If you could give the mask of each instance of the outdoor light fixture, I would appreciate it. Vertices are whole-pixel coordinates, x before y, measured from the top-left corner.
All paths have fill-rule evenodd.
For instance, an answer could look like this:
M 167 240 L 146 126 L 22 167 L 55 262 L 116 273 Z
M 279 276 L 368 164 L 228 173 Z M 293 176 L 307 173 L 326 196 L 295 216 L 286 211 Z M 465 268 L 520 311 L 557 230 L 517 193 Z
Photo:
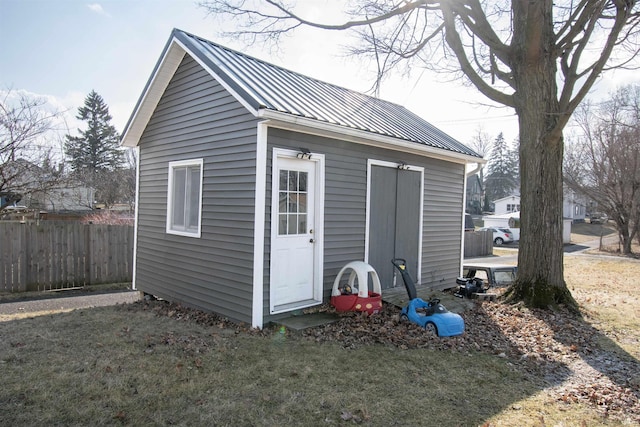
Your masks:
M 295 156 L 299 159 L 303 159 L 307 160 L 311 158 L 311 153 L 308 149 L 304 148 L 300 148 L 300 152 Z
M 409 166 L 405 163 L 407 162 L 402 161 L 398 164 L 397 168 L 400 170 L 408 170 L 409 168 Z

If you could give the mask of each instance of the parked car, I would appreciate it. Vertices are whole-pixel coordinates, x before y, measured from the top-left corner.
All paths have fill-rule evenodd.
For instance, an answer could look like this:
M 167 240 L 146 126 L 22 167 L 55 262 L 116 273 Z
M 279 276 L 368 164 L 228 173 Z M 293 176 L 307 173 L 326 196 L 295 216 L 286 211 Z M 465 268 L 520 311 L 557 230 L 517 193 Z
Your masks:
M 493 240 L 494 244 L 499 246 L 505 243 L 512 243 L 514 240 L 514 235 L 512 231 L 508 228 L 488 227 L 483 227 L 477 231 L 489 231 L 493 232 Z
M 606 214 L 597 212 L 590 215 L 590 223 L 593 224 L 606 224 L 608 221 L 608 217 Z
M 517 266 L 494 264 L 463 264 L 463 278 L 480 278 L 489 287 L 498 287 L 509 286 L 515 282 L 517 275 Z

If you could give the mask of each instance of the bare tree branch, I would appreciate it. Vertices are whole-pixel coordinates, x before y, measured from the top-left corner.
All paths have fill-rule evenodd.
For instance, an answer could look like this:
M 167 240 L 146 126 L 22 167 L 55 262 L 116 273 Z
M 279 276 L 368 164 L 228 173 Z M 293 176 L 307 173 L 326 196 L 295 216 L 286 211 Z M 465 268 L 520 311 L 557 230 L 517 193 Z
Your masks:
M 467 55 L 458 32 L 456 28 L 454 11 L 450 9 L 446 3 L 442 3 L 442 7 L 443 17 L 445 26 L 447 43 L 456 56 L 460 64 L 462 71 L 476 87 L 479 91 L 490 99 L 502 104 L 513 107 L 515 106 L 512 96 L 495 89 L 485 82 L 483 78 L 477 73 L 468 60 Z
M 565 83 L 559 98 L 560 110 L 562 114 L 557 126 L 561 130 L 568 122 L 573 112 L 586 96 L 593 85 L 604 69 L 614 48 L 618 43 L 619 37 L 625 27 L 630 25 L 635 26 L 640 18 L 640 12 L 633 12 L 635 2 L 620 0 L 616 0 L 612 2 L 598 2 L 598 9 L 593 9 L 590 14 L 585 8 L 585 14 L 589 14 L 591 18 L 588 24 L 583 28 L 584 36 L 577 45 L 575 52 L 572 56 L 571 64 L 568 68 L 568 74 L 565 72 Z M 584 50 L 587 46 L 591 38 L 595 36 L 595 29 L 599 22 L 603 12 L 608 9 L 614 11 L 613 24 L 609 30 L 604 44 L 597 59 L 584 68 L 585 72 L 578 74 L 577 70 Z M 579 79 L 585 76 L 581 86 L 576 92 L 575 88 Z

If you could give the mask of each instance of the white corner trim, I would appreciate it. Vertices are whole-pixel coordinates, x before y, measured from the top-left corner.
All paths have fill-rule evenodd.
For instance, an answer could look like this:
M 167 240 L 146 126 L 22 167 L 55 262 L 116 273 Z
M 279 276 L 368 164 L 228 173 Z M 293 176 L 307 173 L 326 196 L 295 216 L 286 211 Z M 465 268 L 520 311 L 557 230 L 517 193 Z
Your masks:
M 466 227 L 466 203 L 467 181 L 468 174 L 463 174 L 463 194 L 462 207 L 461 230 L 461 241 L 460 245 L 461 249 L 460 254 L 460 259 L 459 276 L 462 277 L 463 275 L 464 254 L 464 250 Z
M 136 171 L 135 194 L 134 230 L 133 254 L 132 269 L 132 289 L 135 290 L 137 289 L 137 260 L 138 238 L 139 205 L 140 171 L 140 150 L 138 146 L 133 149 L 136 151 Z
M 265 233 L 266 189 L 267 159 L 267 143 L 268 127 L 266 122 L 259 122 L 257 126 L 256 163 L 256 184 L 255 188 L 254 233 L 253 276 L 252 315 L 252 327 L 261 329 L 263 326 L 264 307 L 264 255 Z

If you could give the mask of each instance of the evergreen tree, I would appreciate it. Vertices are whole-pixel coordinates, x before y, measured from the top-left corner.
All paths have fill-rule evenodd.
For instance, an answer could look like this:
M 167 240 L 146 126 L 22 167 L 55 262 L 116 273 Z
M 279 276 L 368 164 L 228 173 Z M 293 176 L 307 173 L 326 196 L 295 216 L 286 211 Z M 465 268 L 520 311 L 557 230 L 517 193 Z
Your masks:
M 87 122 L 87 129 L 83 131 L 78 129 L 80 136 L 66 135 L 65 152 L 74 175 L 90 186 L 96 189 L 97 199 L 109 205 L 116 200 L 110 187 L 114 184 L 112 179 L 108 178 L 123 165 L 123 153 L 119 147 L 119 135 L 115 128 L 110 122 L 112 118 L 109 112 L 108 107 L 100 95 L 93 90 L 85 99 L 84 106 L 79 108 L 77 118 Z
M 485 176 L 485 191 L 486 199 L 492 202 L 510 195 L 519 191 L 518 160 L 517 149 L 512 149 L 506 142 L 502 133 L 500 133 L 493 142 L 491 150 L 490 159 L 487 166 L 487 172 Z

